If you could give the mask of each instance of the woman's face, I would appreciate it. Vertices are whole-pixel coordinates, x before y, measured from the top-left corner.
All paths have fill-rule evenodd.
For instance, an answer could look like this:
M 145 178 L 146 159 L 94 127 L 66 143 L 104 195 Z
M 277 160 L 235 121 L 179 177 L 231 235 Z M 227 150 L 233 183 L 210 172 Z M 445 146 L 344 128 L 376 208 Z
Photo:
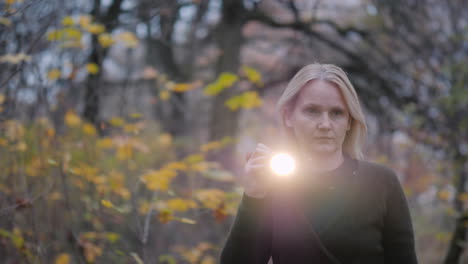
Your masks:
M 317 155 L 323 155 L 332 154 L 342 150 L 342 146 L 347 132 L 350 128 L 351 121 L 348 109 L 339 88 L 334 84 L 330 82 L 321 80 L 313 80 L 305 85 L 298 95 L 295 106 L 285 116 L 285 125 L 292 130 L 299 148 L 310 154 Z

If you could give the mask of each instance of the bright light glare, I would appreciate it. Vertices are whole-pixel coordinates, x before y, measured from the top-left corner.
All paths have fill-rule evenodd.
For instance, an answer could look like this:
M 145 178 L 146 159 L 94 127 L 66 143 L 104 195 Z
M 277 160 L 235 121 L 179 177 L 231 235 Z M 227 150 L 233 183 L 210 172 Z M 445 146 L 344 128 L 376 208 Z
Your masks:
M 295 167 L 295 162 L 294 158 L 290 155 L 285 153 L 278 153 L 280 154 L 276 154 L 271 158 L 270 162 L 270 166 L 274 173 L 275 173 L 281 176 L 285 176 L 290 174 L 294 171 Z

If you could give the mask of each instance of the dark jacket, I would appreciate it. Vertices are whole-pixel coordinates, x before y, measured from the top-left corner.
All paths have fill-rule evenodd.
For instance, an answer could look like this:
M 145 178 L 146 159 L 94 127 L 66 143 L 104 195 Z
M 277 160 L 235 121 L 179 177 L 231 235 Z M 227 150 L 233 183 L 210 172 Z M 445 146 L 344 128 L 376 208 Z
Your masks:
M 304 170 L 299 174 L 310 176 L 300 178 L 300 184 L 296 183 L 294 188 L 283 187 L 264 198 L 253 198 L 244 194 L 235 219 L 220 256 L 220 264 L 266 264 L 271 256 L 274 264 L 327 263 L 412 264 L 417 262 L 415 250 L 413 229 L 408 205 L 402 188 L 394 172 L 386 167 L 374 163 L 352 159 L 346 155 L 345 161 L 338 169 L 324 175 L 311 176 Z

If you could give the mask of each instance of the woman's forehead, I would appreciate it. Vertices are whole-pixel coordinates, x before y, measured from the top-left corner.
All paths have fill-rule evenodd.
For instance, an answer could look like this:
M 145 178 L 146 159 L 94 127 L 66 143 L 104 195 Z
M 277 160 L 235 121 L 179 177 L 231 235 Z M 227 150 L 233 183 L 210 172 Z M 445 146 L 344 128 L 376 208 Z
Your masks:
M 327 81 L 319 80 L 314 80 L 314 81 L 307 83 L 301 90 L 298 95 L 298 99 L 295 103 L 301 105 L 306 104 L 323 105 L 330 106 L 345 107 L 346 103 L 340 90 L 336 84 Z

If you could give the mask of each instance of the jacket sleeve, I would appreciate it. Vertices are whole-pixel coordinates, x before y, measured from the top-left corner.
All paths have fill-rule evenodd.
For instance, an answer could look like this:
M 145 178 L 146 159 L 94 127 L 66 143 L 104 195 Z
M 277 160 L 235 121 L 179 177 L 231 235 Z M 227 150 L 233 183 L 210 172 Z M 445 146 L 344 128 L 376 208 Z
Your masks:
M 235 219 L 220 255 L 220 264 L 240 264 L 267 264 L 271 254 L 271 231 L 270 227 L 271 220 L 269 206 L 270 198 L 256 198 L 248 196 L 244 193 Z
M 385 261 L 386 264 L 417 264 L 417 259 L 415 249 L 414 235 L 409 208 L 403 189 L 397 177 L 393 171 L 389 171 L 389 179 L 388 190 L 386 196 L 386 209 L 384 217 L 383 236 L 383 242 Z

